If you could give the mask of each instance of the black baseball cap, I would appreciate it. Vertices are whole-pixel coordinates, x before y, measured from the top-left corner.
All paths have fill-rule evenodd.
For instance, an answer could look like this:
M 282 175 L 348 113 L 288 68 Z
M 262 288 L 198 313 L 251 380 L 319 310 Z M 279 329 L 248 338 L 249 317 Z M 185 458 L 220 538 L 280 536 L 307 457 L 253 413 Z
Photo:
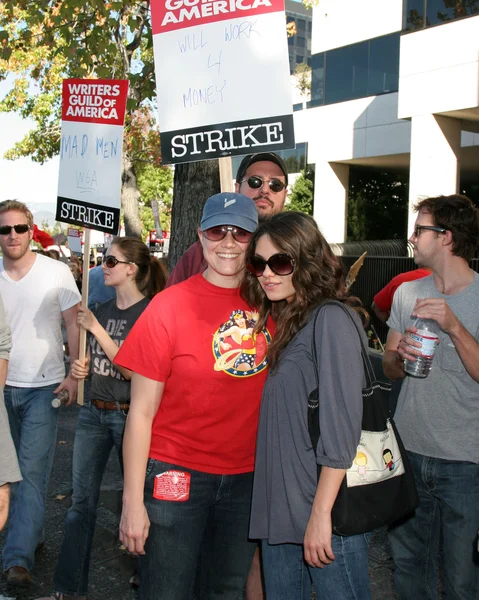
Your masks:
M 240 183 L 242 179 L 243 179 L 248 168 L 253 164 L 261 161 L 272 162 L 278 166 L 282 171 L 285 177 L 286 184 L 288 184 L 288 171 L 284 162 L 282 158 L 278 155 L 274 153 L 258 153 L 256 154 L 248 155 L 244 157 L 238 169 L 236 177 L 236 182 Z

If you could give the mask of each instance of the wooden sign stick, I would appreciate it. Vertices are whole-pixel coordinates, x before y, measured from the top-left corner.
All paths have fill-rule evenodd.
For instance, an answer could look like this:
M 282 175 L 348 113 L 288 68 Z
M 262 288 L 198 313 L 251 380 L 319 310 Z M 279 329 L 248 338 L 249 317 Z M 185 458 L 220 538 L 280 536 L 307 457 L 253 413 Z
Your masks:
M 221 192 L 232 192 L 233 190 L 232 158 L 230 157 L 219 157 L 220 181 L 220 186 Z
M 89 279 L 90 245 L 90 229 L 84 229 L 83 262 L 82 285 L 82 307 L 88 308 Z M 86 354 L 86 350 L 87 330 L 80 326 L 79 341 L 79 360 L 84 361 Z M 79 405 L 84 405 L 84 379 L 78 381 L 78 390 L 77 401 Z

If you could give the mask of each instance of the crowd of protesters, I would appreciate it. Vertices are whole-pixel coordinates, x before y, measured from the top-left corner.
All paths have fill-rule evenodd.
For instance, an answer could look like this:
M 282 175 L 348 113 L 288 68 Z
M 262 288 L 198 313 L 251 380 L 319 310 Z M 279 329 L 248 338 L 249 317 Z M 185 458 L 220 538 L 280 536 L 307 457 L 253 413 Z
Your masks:
M 102 265 L 89 271 L 93 297 L 81 307 L 76 260 L 68 265 L 31 251 L 33 218 L 29 208 L 17 201 L 0 202 L 0 300 L 0 374 L 11 436 L 0 395 L 0 526 L 4 523 L 11 489 L 8 530 L 3 550 L 3 569 L 11 586 L 28 586 L 37 550 L 44 542 L 45 496 L 54 453 L 58 410 L 51 405 L 54 396 L 65 390 L 67 406 L 75 402 L 79 380 L 88 380 L 86 400 L 79 413 L 73 452 L 73 492 L 50 598 L 57 600 L 85 599 L 101 481 L 111 449 L 117 450 L 125 480 L 119 538 L 139 562 L 139 596 L 141 600 L 306 600 L 314 587 L 318 600 L 369 600 L 368 549 L 370 535 L 338 536 L 332 532 L 332 509 L 346 472 L 355 457 L 361 434 L 363 370 L 356 299 L 348 298 L 342 268 L 311 216 L 284 211 L 288 181 L 287 167 L 277 154 L 263 153 L 245 157 L 238 170 L 234 192 L 214 195 L 206 201 L 198 231 L 199 241 L 187 251 L 169 277 L 141 240 L 116 237 L 104 254 Z M 467 266 L 479 242 L 478 212 L 469 199 L 458 195 L 421 200 L 412 237 L 416 262 L 431 271 L 424 278 L 402 284 L 393 295 L 383 370 L 392 379 L 404 379 L 396 417 L 413 468 L 420 499 L 417 510 L 390 530 L 400 600 L 436 598 L 436 563 L 442 538 L 446 598 L 471 600 L 479 595 L 479 440 L 476 427 L 479 410 L 479 276 Z M 413 323 L 416 316 L 437 320 L 441 330 L 439 347 L 428 378 L 405 377 L 404 362 L 421 354 Z M 308 398 L 319 380 L 321 439 L 313 449 L 307 422 Z M 88 355 L 84 360 L 77 357 L 80 327 L 88 332 Z M 62 323 L 70 351 L 70 372 L 64 373 Z M 349 315 L 336 306 L 326 306 L 315 320 L 320 305 L 329 299 L 344 303 Z M 317 363 L 311 356 L 311 344 L 317 348 Z

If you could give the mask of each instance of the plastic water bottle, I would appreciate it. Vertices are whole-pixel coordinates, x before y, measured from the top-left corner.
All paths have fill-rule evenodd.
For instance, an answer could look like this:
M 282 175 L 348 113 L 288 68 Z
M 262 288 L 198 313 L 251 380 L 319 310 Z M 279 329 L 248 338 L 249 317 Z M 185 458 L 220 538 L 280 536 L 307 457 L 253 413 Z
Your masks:
M 67 400 L 68 402 L 69 395 L 67 390 L 63 388 L 58 394 L 52 401 L 51 404 L 53 408 L 58 408 L 62 405 L 66 404 Z
M 430 371 L 436 347 L 439 341 L 439 335 L 440 328 L 437 322 L 431 319 L 427 319 L 417 318 L 413 325 L 418 331 L 409 335 L 413 340 L 422 344 L 421 348 L 413 347 L 421 352 L 422 356 L 417 356 L 415 361 L 406 360 L 404 367 L 405 372 L 414 377 L 423 378 L 427 377 Z

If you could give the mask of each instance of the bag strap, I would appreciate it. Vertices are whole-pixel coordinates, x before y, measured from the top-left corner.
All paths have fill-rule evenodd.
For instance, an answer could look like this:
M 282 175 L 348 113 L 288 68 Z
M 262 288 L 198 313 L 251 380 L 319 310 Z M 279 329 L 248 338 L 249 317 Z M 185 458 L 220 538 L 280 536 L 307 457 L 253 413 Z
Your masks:
M 344 305 L 344 304 L 338 301 L 333 300 L 322 303 L 316 313 L 313 324 L 312 347 L 312 353 L 316 385 L 319 390 L 319 370 L 317 358 L 317 352 L 315 338 L 316 326 L 319 314 L 324 307 L 328 305 L 337 305 L 343 310 L 353 324 L 358 334 L 361 347 L 361 352 L 367 385 L 367 387 L 372 387 L 375 377 L 374 370 L 373 368 L 359 328 L 349 311 Z

